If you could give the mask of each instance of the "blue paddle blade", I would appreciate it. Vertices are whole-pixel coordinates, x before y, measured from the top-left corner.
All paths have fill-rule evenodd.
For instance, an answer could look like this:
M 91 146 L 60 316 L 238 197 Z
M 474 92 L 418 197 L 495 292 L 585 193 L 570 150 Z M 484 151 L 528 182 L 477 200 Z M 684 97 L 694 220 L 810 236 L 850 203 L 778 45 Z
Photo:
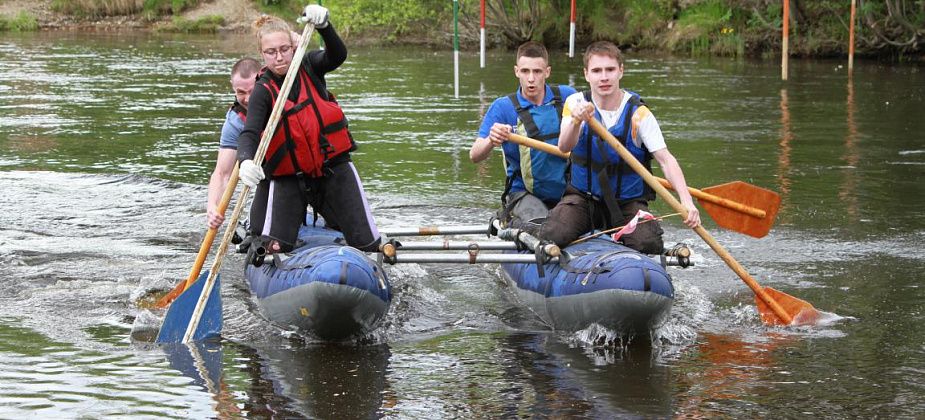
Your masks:
M 156 340 L 157 343 L 181 343 L 191 320 L 191 318 L 209 274 L 208 269 L 199 276 L 196 282 L 180 295 L 169 307 Z M 221 332 L 222 326 L 222 304 L 220 294 L 220 273 L 216 278 L 201 317 L 191 338 L 193 342 L 218 336 Z

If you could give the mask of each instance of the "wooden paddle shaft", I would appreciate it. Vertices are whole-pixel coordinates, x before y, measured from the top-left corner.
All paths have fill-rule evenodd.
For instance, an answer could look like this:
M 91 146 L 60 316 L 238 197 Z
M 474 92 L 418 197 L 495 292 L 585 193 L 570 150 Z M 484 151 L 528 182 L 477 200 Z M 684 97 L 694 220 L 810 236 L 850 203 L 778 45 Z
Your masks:
M 203 240 L 193 266 L 187 279 L 179 284 L 155 304 L 159 309 L 167 306 L 196 281 L 217 234 L 217 229 L 210 228 Z M 269 146 L 269 141 L 278 123 L 286 96 L 281 94 L 275 105 L 254 157 L 254 163 L 260 165 Z M 294 71 L 297 71 L 307 47 L 307 38 L 311 36 L 314 27 L 309 25 L 304 28 L 299 48 L 295 52 L 286 77 L 280 91 L 288 94 L 294 79 Z M 239 165 L 236 163 L 221 200 L 219 210 L 223 215 L 226 211 L 238 182 L 239 170 Z M 236 207 L 235 215 L 227 226 L 232 226 L 236 224 L 240 214 Z M 243 201 L 247 196 L 249 189 L 245 186 L 240 195 L 239 202 Z M 223 246 L 227 248 L 227 243 L 223 240 Z M 233 237 L 233 227 L 231 227 L 232 235 L 228 237 Z M 217 256 L 216 261 L 221 261 Z M 210 277 L 215 273 L 210 273 Z
M 701 200 L 713 203 L 748 215 L 754 217 L 761 219 L 765 218 L 767 214 L 764 210 L 749 206 L 724 198 L 711 194 L 705 192 L 696 188 L 688 187 L 688 190 L 692 196 Z M 668 189 L 673 189 L 673 187 L 667 179 L 656 177 L 656 180 Z
M 592 118 L 587 122 L 593 130 L 611 146 L 632 169 L 638 173 L 653 190 L 686 220 L 688 211 L 644 166 L 609 132 L 597 120 Z M 753 291 L 758 296 L 771 308 L 784 324 L 790 325 L 794 319 L 773 299 L 764 290 L 724 247 L 717 242 L 701 225 L 693 229 Z
M 196 258 L 187 279 L 179 284 L 155 303 L 155 308 L 163 308 L 167 306 L 195 282 L 199 275 L 217 234 L 218 228 L 209 228 L 202 242 Z M 238 182 L 239 164 L 236 162 L 220 201 L 218 211 L 224 215 L 226 211 Z
M 691 195 L 701 200 L 706 201 L 761 219 L 767 216 L 766 211 L 711 194 L 698 189 L 689 187 L 688 190 Z M 570 153 L 562 152 L 557 146 L 514 133 L 510 133 L 509 138 L 512 142 L 535 149 L 566 159 L 570 157 Z M 655 177 L 665 188 L 673 188 L 667 179 Z
M 508 139 L 513 142 L 524 146 L 536 149 L 561 158 L 566 159 L 570 159 L 570 153 L 561 151 L 557 146 L 534 139 L 511 132 L 509 135 Z
M 294 80 L 302 63 L 302 59 L 307 49 L 308 43 L 315 26 L 310 24 L 305 26 L 297 49 L 294 54 L 273 109 L 253 160 L 254 164 L 261 165 L 270 141 L 274 134 Z M 188 342 L 194 334 L 211 291 L 234 233 L 234 227 L 237 223 L 243 210 L 244 204 L 251 189 L 246 184 L 242 189 L 232 216 L 228 221 L 221 245 L 220 245 L 205 285 L 193 313 L 182 342 Z
M 203 241 L 196 259 L 184 286 L 184 290 L 190 287 L 198 277 L 217 234 L 218 228 L 212 228 L 210 227 L 207 232 Z M 220 214 L 224 215 L 230 203 L 238 182 L 239 170 L 239 163 L 235 162 L 233 170 L 229 177 L 225 190 L 222 196 L 217 210 Z

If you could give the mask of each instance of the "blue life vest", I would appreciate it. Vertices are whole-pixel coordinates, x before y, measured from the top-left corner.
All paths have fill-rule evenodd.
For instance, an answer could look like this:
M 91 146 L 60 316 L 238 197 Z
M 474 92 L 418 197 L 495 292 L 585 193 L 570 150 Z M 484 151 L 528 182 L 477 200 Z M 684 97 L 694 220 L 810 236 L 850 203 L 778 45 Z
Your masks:
M 505 200 L 510 193 L 527 191 L 549 205 L 553 205 L 559 201 L 565 190 L 568 161 L 560 157 L 510 142 L 503 144 L 507 174 L 507 183 L 502 199 Z M 508 96 L 517 114 L 525 136 L 554 145 L 558 144 L 560 122 L 563 104 L 559 86 L 550 85 L 554 100 L 546 104 L 523 109 L 515 91 Z
M 579 135 L 578 141 L 571 153 L 571 185 L 582 192 L 589 193 L 596 199 L 603 200 L 612 216 L 610 222 L 615 226 L 623 222 L 622 218 L 616 219 L 619 215 L 619 203 L 638 199 L 650 201 L 655 198 L 654 192 L 645 183 L 641 176 L 635 173 L 630 166 L 625 163 L 619 154 L 585 124 Z M 617 122 L 607 130 L 621 142 L 631 154 L 651 172 L 651 154 L 642 143 L 638 147 L 633 140 L 632 117 L 638 108 L 646 105 L 639 95 L 630 91 L 625 91 L 630 97 Z M 591 92 L 584 92 L 586 100 L 591 101 Z M 599 112 L 595 110 L 595 117 L 598 121 L 602 120 Z

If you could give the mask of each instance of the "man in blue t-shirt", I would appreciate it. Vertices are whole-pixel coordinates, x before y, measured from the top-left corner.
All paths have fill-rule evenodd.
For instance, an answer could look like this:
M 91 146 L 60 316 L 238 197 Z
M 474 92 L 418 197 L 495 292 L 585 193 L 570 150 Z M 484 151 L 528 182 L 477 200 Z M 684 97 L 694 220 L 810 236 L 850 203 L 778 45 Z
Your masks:
M 226 113 L 225 121 L 222 128 L 216 164 L 211 176 L 208 187 L 207 220 L 208 227 L 217 229 L 224 221 L 224 214 L 218 211 L 221 199 L 235 165 L 237 156 L 238 138 L 244 127 L 249 97 L 254 87 L 257 74 L 260 69 L 260 63 L 253 58 L 244 58 L 235 63 L 231 72 L 231 84 L 235 94 L 235 101 Z
M 565 190 L 568 164 L 566 159 L 507 141 L 512 132 L 554 145 L 558 144 L 561 113 L 565 98 L 577 91 L 567 85 L 547 85 L 546 81 L 551 72 L 546 48 L 540 43 L 529 41 L 520 46 L 517 51 L 514 72 L 520 83 L 519 89 L 513 93 L 495 100 L 483 118 L 478 135 L 470 150 L 470 159 L 476 163 L 487 159 L 495 147 L 502 147 L 507 176 L 500 215 L 502 222 L 514 227 L 538 227 L 548 210 L 557 204 Z

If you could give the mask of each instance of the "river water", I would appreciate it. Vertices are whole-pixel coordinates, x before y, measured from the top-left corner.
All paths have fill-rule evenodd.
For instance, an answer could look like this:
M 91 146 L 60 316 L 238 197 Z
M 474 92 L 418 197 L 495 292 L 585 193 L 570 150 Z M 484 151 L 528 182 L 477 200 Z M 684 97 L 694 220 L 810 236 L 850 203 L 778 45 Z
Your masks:
M 842 61 L 792 60 L 790 80 L 782 83 L 777 60 L 697 59 L 629 54 L 623 86 L 641 93 L 653 110 L 691 186 L 704 187 L 738 179 L 780 192 L 783 200 L 775 228 L 759 240 L 705 225 L 760 282 L 808 301 L 834 319 L 812 328 L 768 328 L 759 321 L 750 291 L 697 237 L 674 220 L 665 223 L 667 243 L 682 241 L 694 246 L 696 267 L 672 270 L 678 296 L 669 322 L 650 338 L 595 345 L 604 331 L 551 332 L 518 303 L 494 266 L 399 265 L 389 268 L 396 297 L 384 326 L 364 344 L 337 345 L 314 342 L 271 326 L 258 315 L 243 282 L 241 256 L 230 254 L 223 270 L 224 329 L 222 341 L 190 347 L 158 347 L 131 339 L 132 326 L 145 314 L 133 301 L 148 291 L 184 279 L 204 233 L 205 191 L 225 110 L 232 98 L 227 77 L 231 63 L 254 50 L 250 37 L 225 37 L 40 33 L 0 37 L 0 414 L 0 418 L 45 417 L 309 418 L 596 417 L 918 417 L 925 411 L 925 250 L 925 71 L 919 67 L 859 62 L 851 79 Z M 462 53 L 459 99 L 453 97 L 452 53 L 409 48 L 353 49 L 347 63 L 327 80 L 345 108 L 361 148 L 354 155 L 380 227 L 483 223 L 490 217 L 502 190 L 503 175 L 498 155 L 477 166 L 468 160 L 468 149 L 487 104 L 516 87 L 510 52 L 492 52 L 481 70 L 476 53 Z M 585 87 L 580 61 L 554 52 L 552 81 Z M 655 213 L 671 213 L 666 205 L 656 202 Z

